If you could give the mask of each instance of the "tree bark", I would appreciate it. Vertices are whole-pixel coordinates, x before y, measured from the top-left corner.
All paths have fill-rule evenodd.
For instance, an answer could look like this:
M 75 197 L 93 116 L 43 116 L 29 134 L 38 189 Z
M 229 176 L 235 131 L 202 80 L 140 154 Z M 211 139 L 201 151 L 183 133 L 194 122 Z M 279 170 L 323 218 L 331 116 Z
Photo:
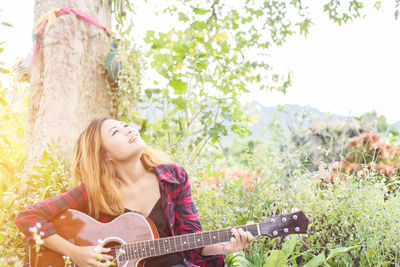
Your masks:
M 93 118 L 101 116 L 110 116 L 112 103 L 108 88 L 107 74 L 104 64 L 104 59 L 110 48 L 109 38 L 105 31 L 79 18 L 73 12 L 57 17 L 55 25 L 46 24 L 45 29 L 39 37 L 39 50 L 31 70 L 30 91 L 27 128 L 26 151 L 29 156 L 28 163 L 35 163 L 44 151 L 48 149 L 50 143 L 61 158 L 70 161 L 72 157 L 72 153 L 75 142 L 79 134 Z M 71 7 L 90 15 L 95 18 L 110 31 L 111 24 L 111 1 L 89 0 L 35 0 L 34 11 L 34 17 L 35 21 L 54 7 Z

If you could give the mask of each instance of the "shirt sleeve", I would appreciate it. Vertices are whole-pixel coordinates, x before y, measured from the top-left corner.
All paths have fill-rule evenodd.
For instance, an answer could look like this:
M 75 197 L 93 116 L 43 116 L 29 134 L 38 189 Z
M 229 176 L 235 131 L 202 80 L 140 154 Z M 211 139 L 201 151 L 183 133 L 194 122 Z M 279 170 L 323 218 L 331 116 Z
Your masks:
M 43 232 L 43 239 L 57 233 L 51 221 L 59 214 L 68 209 L 74 209 L 86 212 L 88 201 L 87 194 L 85 186 L 82 184 L 76 187 L 75 187 L 64 193 L 29 206 L 24 210 L 19 213 L 16 217 L 15 222 L 16 225 L 25 236 L 31 246 L 34 242 L 32 234 L 29 230 L 31 227 L 35 227 L 38 223 L 41 225 L 38 232 Z
M 202 227 L 198 217 L 198 213 L 192 198 L 191 189 L 187 173 L 182 167 L 176 166 L 176 177 L 180 184 L 177 188 L 176 192 L 175 211 L 176 215 L 175 230 L 175 234 L 178 235 L 198 232 L 202 232 Z M 203 256 L 201 253 L 202 247 L 197 249 L 189 250 L 183 252 L 184 258 L 197 265 L 203 267 L 209 267 L 224 266 L 224 256 L 222 255 Z

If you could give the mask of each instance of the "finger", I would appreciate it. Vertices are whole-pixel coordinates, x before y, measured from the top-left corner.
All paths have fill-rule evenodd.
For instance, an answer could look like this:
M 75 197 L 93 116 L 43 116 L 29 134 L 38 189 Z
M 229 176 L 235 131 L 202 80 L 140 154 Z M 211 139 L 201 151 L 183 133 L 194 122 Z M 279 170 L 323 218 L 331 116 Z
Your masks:
M 111 251 L 111 248 L 109 248 L 101 247 L 101 252 L 103 253 L 107 253 Z
M 105 261 L 105 262 L 98 265 L 100 267 L 108 267 L 109 266 L 109 262 Z
M 249 243 L 254 239 L 254 237 L 251 232 L 247 232 L 247 239 Z
M 241 247 L 241 243 L 242 243 L 241 237 L 238 231 L 238 229 L 237 231 L 234 227 L 232 230 L 232 232 L 235 238 L 236 247 L 239 248 L 237 247 Z
M 249 232 L 245 232 L 245 238 L 244 238 L 246 241 L 244 245 L 244 249 L 247 249 L 252 241 L 253 239 L 253 235 Z
M 240 238 L 241 244 L 242 248 L 243 247 L 248 243 L 247 239 L 247 235 L 243 229 L 241 228 L 239 228 L 238 231 L 239 234 L 241 239 Z
M 102 247 L 101 250 L 102 259 L 111 260 L 113 259 L 113 256 L 106 254 L 111 251 L 111 248 L 106 248 Z
M 103 260 L 107 260 L 111 261 L 113 258 L 113 256 L 106 254 L 101 254 L 101 259 Z
M 231 237 L 230 242 L 228 245 L 232 251 L 235 251 L 238 246 L 238 245 L 237 241 L 235 237 Z

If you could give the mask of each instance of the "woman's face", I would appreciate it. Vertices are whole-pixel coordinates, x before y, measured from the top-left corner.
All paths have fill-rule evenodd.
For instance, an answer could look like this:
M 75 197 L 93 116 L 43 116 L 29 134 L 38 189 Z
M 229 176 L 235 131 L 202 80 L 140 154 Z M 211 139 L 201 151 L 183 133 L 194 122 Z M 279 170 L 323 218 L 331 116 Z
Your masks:
M 102 123 L 101 128 L 101 139 L 104 147 L 106 151 L 106 156 L 111 160 L 119 162 L 127 160 L 134 156 L 140 157 L 145 147 L 145 144 L 141 138 L 139 132 L 135 129 L 134 129 L 124 122 L 111 119 L 107 119 Z

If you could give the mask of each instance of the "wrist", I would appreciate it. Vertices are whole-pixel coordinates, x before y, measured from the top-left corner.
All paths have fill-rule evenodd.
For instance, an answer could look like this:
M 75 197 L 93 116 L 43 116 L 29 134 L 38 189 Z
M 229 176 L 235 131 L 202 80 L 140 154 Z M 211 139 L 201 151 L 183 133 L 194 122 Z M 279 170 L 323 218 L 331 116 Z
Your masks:
M 79 247 L 73 244 L 71 242 L 69 246 L 68 244 L 65 249 L 65 256 L 67 256 L 71 258 L 74 256 L 78 248 Z
M 231 254 L 225 250 L 225 244 L 221 244 L 220 246 L 221 250 L 221 254 L 224 255 Z

